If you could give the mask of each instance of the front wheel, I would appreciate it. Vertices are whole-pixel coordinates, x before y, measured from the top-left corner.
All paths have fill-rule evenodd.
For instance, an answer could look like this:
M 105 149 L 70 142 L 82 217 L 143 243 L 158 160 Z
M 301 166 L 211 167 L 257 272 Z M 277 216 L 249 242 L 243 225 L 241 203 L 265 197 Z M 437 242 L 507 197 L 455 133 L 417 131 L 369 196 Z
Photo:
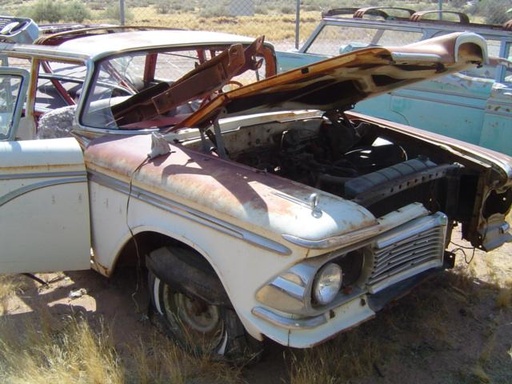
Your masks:
M 248 335 L 233 309 L 223 306 L 210 304 L 202 299 L 191 294 L 186 294 L 175 289 L 163 281 L 150 271 L 148 281 L 154 315 L 169 336 L 188 352 L 201 355 L 207 354 L 232 362 L 245 364 L 253 361 L 257 361 L 262 351 L 262 344 Z

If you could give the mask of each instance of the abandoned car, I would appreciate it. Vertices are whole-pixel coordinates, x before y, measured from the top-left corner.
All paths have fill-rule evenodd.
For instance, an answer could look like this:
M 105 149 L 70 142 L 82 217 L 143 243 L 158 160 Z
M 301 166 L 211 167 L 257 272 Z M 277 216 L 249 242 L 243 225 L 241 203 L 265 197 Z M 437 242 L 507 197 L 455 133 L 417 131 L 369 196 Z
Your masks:
M 453 228 L 460 224 L 462 236 L 476 248 L 491 250 L 512 239 L 506 219 L 512 199 L 512 159 L 506 155 L 420 130 L 351 112 L 350 108 L 359 101 L 417 81 L 482 65 L 487 60 L 486 40 L 473 33 L 457 33 L 399 48 L 369 47 L 277 75 L 274 48 L 263 40 L 209 32 L 125 29 L 77 30 L 43 38 L 34 44 L 2 43 L 0 138 L 0 212 L 3 218 L 0 222 L 0 273 L 80 270 L 91 268 L 109 277 L 121 263 L 147 268 L 152 315 L 180 345 L 232 359 L 248 359 L 259 354 L 265 337 L 290 347 L 308 348 L 375 316 L 377 311 L 433 274 L 453 266 L 455 255 L 450 244 Z
M 363 8 L 337 8 L 324 12 L 318 25 L 298 50 L 290 52 L 277 51 L 279 70 L 284 71 L 363 47 L 404 45 L 453 32 L 472 31 L 486 38 L 490 58 L 488 63 L 478 68 L 469 68 L 463 71 L 394 90 L 374 98 L 367 99 L 354 106 L 356 111 L 441 134 L 508 154 L 512 156 L 512 108 L 512 20 L 503 25 L 473 23 L 465 13 L 444 10 L 418 11 L 397 7 L 367 7 Z

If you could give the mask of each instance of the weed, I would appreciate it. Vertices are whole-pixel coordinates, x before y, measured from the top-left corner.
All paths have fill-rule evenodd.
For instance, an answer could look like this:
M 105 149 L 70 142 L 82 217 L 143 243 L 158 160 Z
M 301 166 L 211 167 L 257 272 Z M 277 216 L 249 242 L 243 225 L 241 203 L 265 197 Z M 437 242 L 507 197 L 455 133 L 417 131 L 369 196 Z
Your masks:
M 2 315 L 8 311 L 8 302 L 9 298 L 13 296 L 17 293 L 23 290 L 25 285 L 23 281 L 15 276 L 11 275 L 0 275 L 0 315 Z
M 503 287 L 500 287 L 496 300 L 496 304 L 497 308 L 502 309 L 507 309 L 511 307 L 512 305 L 512 280 L 509 280 L 509 281 L 505 283 Z
M 101 327 L 98 333 L 93 332 L 87 322 L 79 318 L 67 318 L 62 329 L 56 333 L 49 324 L 42 324 L 31 321 L 20 322 L 5 318 L 0 325 L 0 381 L 8 383 L 27 383 L 34 384 L 51 382 L 68 383 L 76 382 L 107 383 L 115 384 L 123 382 L 122 370 L 119 365 L 118 357 L 112 344 L 112 340 L 106 328 Z
M 332 341 L 314 348 L 292 353 L 290 375 L 291 383 L 296 384 L 316 383 L 327 384 L 342 382 L 346 382 L 352 379 L 365 376 L 374 371 L 379 363 L 390 350 L 390 346 L 380 341 L 377 333 L 365 333 L 363 329 L 358 328 L 342 335 Z

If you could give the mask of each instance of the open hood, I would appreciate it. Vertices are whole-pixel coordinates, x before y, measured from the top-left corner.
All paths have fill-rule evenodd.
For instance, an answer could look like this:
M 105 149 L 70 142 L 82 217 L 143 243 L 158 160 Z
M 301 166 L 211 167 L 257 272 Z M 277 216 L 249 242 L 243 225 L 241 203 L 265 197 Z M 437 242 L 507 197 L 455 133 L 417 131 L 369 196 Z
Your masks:
M 194 113 L 178 122 L 171 130 L 186 127 L 204 128 L 210 125 L 215 119 L 238 115 L 285 110 L 319 109 L 324 110 L 344 110 L 352 108 L 354 104 L 368 97 L 375 96 L 412 83 L 462 70 L 468 67 L 482 65 L 487 59 L 487 47 L 484 39 L 475 33 L 454 33 L 405 46 L 388 48 L 380 47 L 366 48 L 332 58 L 280 74 L 217 96 Z

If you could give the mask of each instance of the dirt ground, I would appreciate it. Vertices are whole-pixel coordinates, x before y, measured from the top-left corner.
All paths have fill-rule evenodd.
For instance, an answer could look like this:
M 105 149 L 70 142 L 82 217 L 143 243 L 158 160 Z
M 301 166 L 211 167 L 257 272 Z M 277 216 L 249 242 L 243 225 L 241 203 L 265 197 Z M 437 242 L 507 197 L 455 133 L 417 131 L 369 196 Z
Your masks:
M 384 310 L 375 318 L 351 332 L 359 338 L 374 341 L 385 352 L 375 359 L 367 373 L 344 381 L 334 378 L 328 383 L 349 382 L 355 384 L 386 383 L 512 383 L 512 306 L 510 296 L 512 292 L 512 244 L 510 243 L 488 255 L 478 251 L 473 257 L 471 250 L 457 250 L 458 261 L 456 269 L 435 278 Z M 99 324 L 101 318 L 116 325 L 113 329 L 116 349 L 122 355 L 139 336 L 144 339 L 153 329 L 146 315 L 147 295 L 144 276 L 137 275 L 132 271 L 119 271 L 112 279 L 107 279 L 92 271 L 38 274 L 38 277 L 48 282 L 48 287 L 32 281 L 27 289 L 12 299 L 4 316 L 26 320 L 36 320 L 46 315 L 61 316 L 81 312 L 92 325 Z M 297 381 L 290 378 L 290 356 L 297 352 L 268 342 L 262 361 L 244 372 L 244 382 L 251 384 L 280 384 Z M 343 364 L 343 356 L 332 356 L 332 364 Z

